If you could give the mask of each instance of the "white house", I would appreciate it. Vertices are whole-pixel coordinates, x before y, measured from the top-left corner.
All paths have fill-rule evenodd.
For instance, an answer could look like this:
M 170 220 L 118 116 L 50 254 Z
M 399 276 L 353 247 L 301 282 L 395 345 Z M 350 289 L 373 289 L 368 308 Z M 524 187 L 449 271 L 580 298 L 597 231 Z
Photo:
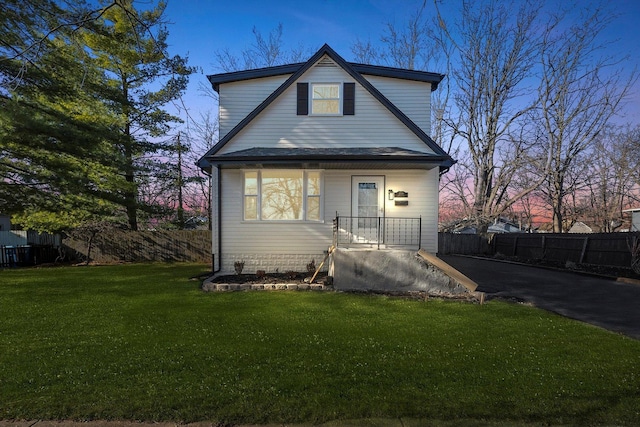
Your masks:
M 344 246 L 361 245 L 377 248 L 403 247 L 422 248 L 434 254 L 437 250 L 438 195 L 439 178 L 455 161 L 430 138 L 431 94 L 444 76 L 434 73 L 352 63 L 347 62 L 325 44 L 307 62 L 213 75 L 208 77 L 219 98 L 219 142 L 197 162 L 212 178 L 212 215 L 214 271 L 233 272 L 235 261 L 245 261 L 244 272 L 303 271 L 312 259 L 318 264 L 332 245 Z

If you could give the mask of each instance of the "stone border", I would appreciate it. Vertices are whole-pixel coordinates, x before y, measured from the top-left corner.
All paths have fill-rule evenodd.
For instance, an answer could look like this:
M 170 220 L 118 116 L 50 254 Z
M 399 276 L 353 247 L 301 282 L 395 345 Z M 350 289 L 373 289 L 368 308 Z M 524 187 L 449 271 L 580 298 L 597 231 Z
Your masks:
M 294 284 L 290 283 L 268 284 L 251 284 L 215 283 L 207 282 L 202 285 L 201 289 L 205 292 L 226 292 L 249 291 L 335 291 L 334 286 L 317 283 L 311 284 Z M 369 290 L 365 291 L 361 290 L 348 290 L 340 292 L 367 295 L 380 295 L 394 297 L 417 299 L 426 301 L 430 299 L 438 299 L 453 300 L 475 302 L 483 305 L 487 299 L 485 293 L 476 291 L 463 294 L 443 293 L 430 293 L 423 291 L 381 291 Z
M 206 292 L 220 292 L 243 291 L 280 291 L 284 290 L 293 291 L 305 291 L 309 290 L 314 291 L 324 291 L 333 290 L 333 287 L 322 284 L 295 284 L 289 283 L 267 284 L 254 284 L 220 283 L 205 282 L 202 285 L 201 289 Z

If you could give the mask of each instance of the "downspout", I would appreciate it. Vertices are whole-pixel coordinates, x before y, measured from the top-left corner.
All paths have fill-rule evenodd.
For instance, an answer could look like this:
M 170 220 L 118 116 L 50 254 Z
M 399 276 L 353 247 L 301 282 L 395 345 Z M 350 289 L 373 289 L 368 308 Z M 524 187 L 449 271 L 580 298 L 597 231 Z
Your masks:
M 212 254 L 212 273 L 215 274 L 221 271 L 221 234 L 221 211 L 220 207 L 221 193 L 221 184 L 220 179 L 221 177 L 220 168 L 216 166 L 217 172 L 217 192 L 218 196 L 217 207 L 217 213 L 218 219 L 217 223 L 218 243 L 219 265 L 220 266 L 216 271 L 215 264 L 215 254 Z M 211 171 L 204 168 L 200 169 L 211 179 L 212 175 Z
M 218 231 L 218 258 L 219 268 L 215 271 L 215 262 L 213 268 L 213 274 L 217 273 L 221 271 L 222 265 L 221 261 L 222 259 L 222 238 L 221 234 L 222 228 L 221 219 L 222 221 L 221 208 L 221 172 L 220 165 L 217 165 L 216 169 L 217 171 L 217 213 L 218 219 L 217 223 Z

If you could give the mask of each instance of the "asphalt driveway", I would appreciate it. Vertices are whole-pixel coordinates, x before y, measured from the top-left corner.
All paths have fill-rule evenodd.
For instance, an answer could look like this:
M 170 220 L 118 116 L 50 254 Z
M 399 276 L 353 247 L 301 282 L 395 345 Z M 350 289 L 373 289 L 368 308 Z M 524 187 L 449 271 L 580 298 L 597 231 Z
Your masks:
M 489 296 L 511 297 L 531 303 L 536 306 L 553 312 L 635 338 L 640 340 L 640 285 L 618 282 L 608 279 L 569 272 L 553 270 L 518 264 L 462 256 L 438 255 L 441 259 L 467 276 L 478 284 L 478 291 L 484 292 Z

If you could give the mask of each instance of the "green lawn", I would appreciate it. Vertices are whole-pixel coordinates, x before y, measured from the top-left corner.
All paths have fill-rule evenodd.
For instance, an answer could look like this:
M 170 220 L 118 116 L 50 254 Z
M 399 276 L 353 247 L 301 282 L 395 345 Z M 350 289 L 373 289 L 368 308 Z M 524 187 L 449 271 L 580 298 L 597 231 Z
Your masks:
M 267 292 L 201 293 L 198 282 L 187 278 L 206 270 L 206 266 L 183 264 L 155 264 L 0 271 L 0 419 L 119 419 L 186 422 L 204 420 L 232 423 L 322 422 L 347 419 L 392 418 L 584 425 L 640 425 L 640 342 L 525 306 L 494 301 L 482 306 L 464 302 L 416 301 L 376 296 L 312 292 Z

